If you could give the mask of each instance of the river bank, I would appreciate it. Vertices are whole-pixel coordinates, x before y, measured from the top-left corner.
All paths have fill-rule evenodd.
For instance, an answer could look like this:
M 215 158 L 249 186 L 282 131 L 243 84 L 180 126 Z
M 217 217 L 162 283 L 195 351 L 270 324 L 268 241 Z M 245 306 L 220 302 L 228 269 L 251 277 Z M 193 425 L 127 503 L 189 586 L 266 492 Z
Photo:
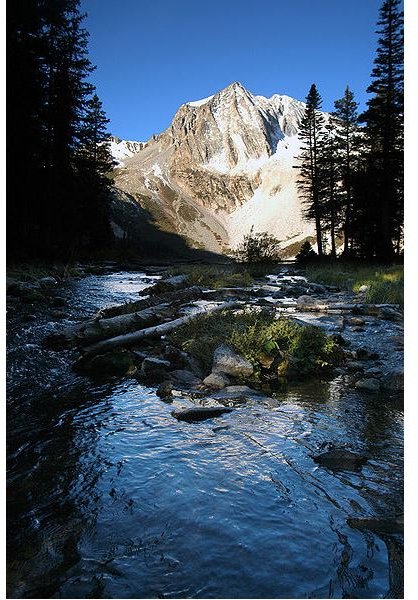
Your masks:
M 157 267 L 146 272 L 102 272 L 50 285 L 47 296 L 61 299 L 61 307 L 12 300 L 9 328 L 9 516 L 9 586 L 14 597 L 36 597 L 40 590 L 51 597 L 101 597 L 195 597 L 241 597 L 245 590 L 246 597 L 329 597 L 347 592 L 362 597 L 378 597 L 389 590 L 399 594 L 399 578 L 389 580 L 389 565 L 400 563 L 400 533 L 350 527 L 346 519 L 396 519 L 402 509 L 402 413 L 401 402 L 402 323 L 399 309 L 382 305 L 372 312 L 361 295 L 309 283 L 287 265 L 274 274 L 256 279 L 248 287 L 205 290 L 205 298 L 191 302 L 188 312 L 226 301 L 275 310 L 309 325 L 317 325 L 328 334 L 343 337 L 352 356 L 327 377 L 287 384 L 275 393 L 221 388 L 224 398 L 215 398 L 213 389 L 202 397 L 172 384 L 168 403 L 155 394 L 163 381 L 141 380 L 145 356 L 137 354 L 135 368 L 125 376 L 93 380 L 70 369 L 80 356 L 73 346 L 58 352 L 45 347 L 43 339 L 115 305 L 137 301 L 164 273 Z M 312 459 L 337 447 L 368 458 L 360 470 L 326 468 Z M 215 402 L 209 405 L 233 407 L 233 411 L 195 424 L 177 419 L 172 413 L 210 404 L 201 401 L 210 395 Z M 322 541 L 322 550 L 313 558 L 308 549 L 313 539 Z M 374 381 L 369 389 L 356 384 L 362 381 Z M 343 307 L 355 304 L 355 313 Z

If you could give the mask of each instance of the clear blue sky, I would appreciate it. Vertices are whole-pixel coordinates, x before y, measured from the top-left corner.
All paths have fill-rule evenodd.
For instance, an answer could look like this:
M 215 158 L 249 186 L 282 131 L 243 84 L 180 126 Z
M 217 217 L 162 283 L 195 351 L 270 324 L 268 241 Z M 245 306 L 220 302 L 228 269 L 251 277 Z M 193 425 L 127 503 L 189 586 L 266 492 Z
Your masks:
M 90 34 L 89 47 L 91 60 L 98 68 L 91 76 L 111 123 L 108 130 L 124 139 L 144 140 L 168 127 L 178 107 L 184 102 L 209 96 L 234 81 L 239 81 L 252 92 L 269 97 L 275 93 L 287 94 L 303 101 L 311 84 L 315 82 L 323 99 L 323 110 L 332 110 L 334 100 L 341 97 L 348 83 L 363 109 L 377 41 L 375 31 L 381 0 L 82 0 L 81 9 L 89 14 L 84 23 Z

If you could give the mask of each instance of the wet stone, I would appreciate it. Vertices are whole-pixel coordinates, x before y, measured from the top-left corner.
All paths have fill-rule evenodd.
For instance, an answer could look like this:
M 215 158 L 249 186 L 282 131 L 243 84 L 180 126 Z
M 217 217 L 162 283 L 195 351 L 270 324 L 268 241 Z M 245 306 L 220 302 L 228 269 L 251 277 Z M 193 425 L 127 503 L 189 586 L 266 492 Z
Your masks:
M 246 377 L 252 375 L 254 369 L 251 363 L 233 350 L 230 346 L 223 344 L 214 350 L 213 359 L 213 366 L 212 371 L 213 373 L 220 372 L 237 377 Z
M 195 407 L 186 409 L 174 411 L 171 413 L 173 417 L 180 421 L 193 422 L 199 422 L 205 420 L 214 418 L 222 415 L 223 414 L 232 412 L 233 409 L 225 407 Z
M 366 456 L 343 449 L 333 449 L 313 457 L 313 460 L 320 465 L 333 470 L 347 470 L 358 471 L 368 460 Z
M 355 385 L 356 389 L 358 389 L 362 391 L 374 393 L 379 391 L 380 389 L 380 381 L 374 378 L 365 378 L 358 381 L 357 381 Z

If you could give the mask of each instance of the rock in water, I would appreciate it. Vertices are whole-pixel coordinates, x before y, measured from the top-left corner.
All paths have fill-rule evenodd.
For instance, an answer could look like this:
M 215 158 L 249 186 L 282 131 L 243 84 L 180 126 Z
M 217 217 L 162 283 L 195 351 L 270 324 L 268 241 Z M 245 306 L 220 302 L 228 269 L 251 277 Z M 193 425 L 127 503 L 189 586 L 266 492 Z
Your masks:
M 404 527 L 404 520 L 403 516 L 389 517 L 381 517 L 359 518 L 348 518 L 347 523 L 350 527 L 362 530 L 367 530 L 379 534 L 392 534 L 403 533 Z
M 226 344 L 223 344 L 216 348 L 213 355 L 213 364 L 212 373 L 223 373 L 237 377 L 247 377 L 252 375 L 254 369 L 251 363 Z
M 225 413 L 232 412 L 233 409 L 224 407 L 194 407 L 188 409 L 182 410 L 178 410 L 171 412 L 172 416 L 181 421 L 192 422 L 198 422 L 220 416 Z
M 358 471 L 368 460 L 366 456 L 342 449 L 333 449 L 313 457 L 313 460 L 320 465 L 332 470 L 345 470 Z
M 360 390 L 373 393 L 378 392 L 380 389 L 380 383 L 377 379 L 373 378 L 364 378 L 356 382 L 355 387 Z

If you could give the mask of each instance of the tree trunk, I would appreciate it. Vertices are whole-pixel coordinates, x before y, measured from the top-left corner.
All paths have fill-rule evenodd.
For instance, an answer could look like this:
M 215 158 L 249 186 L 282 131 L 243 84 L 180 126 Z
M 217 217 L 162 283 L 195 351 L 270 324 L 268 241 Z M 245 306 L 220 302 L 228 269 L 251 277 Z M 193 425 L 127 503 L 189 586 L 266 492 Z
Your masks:
M 84 351 L 87 355 L 93 355 L 112 350 L 116 348 L 127 347 L 140 343 L 143 339 L 156 338 L 165 335 L 188 322 L 203 314 L 207 314 L 222 310 L 240 307 L 243 307 L 242 303 L 236 302 L 227 302 L 221 305 L 211 308 L 206 308 L 196 313 L 190 314 L 172 321 L 123 335 L 104 340 L 85 348 Z

